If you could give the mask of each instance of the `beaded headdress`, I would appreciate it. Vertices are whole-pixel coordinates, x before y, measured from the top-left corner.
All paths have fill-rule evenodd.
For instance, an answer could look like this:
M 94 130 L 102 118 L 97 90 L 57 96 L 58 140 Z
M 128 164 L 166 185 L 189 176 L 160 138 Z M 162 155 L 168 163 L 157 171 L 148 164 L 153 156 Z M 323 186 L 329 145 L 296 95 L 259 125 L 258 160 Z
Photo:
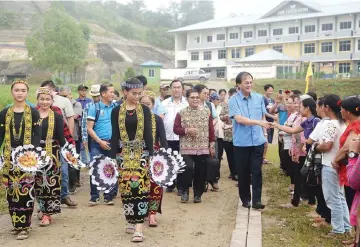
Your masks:
M 44 87 L 40 87 L 38 90 L 37 88 L 36 95 L 42 94 L 51 95 L 52 97 L 52 90 L 48 88 Z
M 23 84 L 27 86 L 27 88 L 29 88 L 28 83 L 26 81 L 22 80 L 17 80 L 13 81 L 13 82 L 11 86 L 12 87 L 17 84 Z
M 143 88 L 144 86 L 142 82 L 136 78 L 132 78 L 122 83 L 121 82 L 121 86 L 122 88 L 135 89 Z
M 143 91 L 142 96 L 147 96 L 151 98 L 155 99 L 156 97 L 154 93 L 154 92 L 147 90 L 145 91 Z

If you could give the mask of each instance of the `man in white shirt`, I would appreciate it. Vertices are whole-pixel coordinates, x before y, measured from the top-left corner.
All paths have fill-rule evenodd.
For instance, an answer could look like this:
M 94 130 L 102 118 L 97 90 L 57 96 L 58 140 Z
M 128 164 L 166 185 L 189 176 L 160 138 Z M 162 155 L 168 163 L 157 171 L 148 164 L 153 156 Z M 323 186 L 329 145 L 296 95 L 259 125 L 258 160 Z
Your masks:
M 188 103 L 185 97 L 182 96 L 183 88 L 183 83 L 177 80 L 171 81 L 170 87 L 171 93 L 171 97 L 162 101 L 162 104 L 166 110 L 166 114 L 164 116 L 164 125 L 166 133 L 166 137 L 168 142 L 168 147 L 175 151 L 179 151 L 179 136 L 174 133 L 173 129 L 175 118 L 178 112 L 188 106 Z M 166 192 L 172 192 L 174 187 L 168 187 Z M 180 190 L 180 188 L 177 189 Z

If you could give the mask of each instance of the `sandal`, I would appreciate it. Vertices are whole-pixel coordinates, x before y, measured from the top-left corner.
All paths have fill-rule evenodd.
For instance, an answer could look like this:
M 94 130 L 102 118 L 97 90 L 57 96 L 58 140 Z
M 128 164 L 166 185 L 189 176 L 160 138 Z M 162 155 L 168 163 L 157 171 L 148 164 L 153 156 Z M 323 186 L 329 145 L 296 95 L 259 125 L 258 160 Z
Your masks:
M 42 220 L 39 224 L 40 226 L 45 227 L 50 225 L 51 223 L 51 217 L 47 215 L 43 215 Z
M 212 188 L 211 191 L 213 192 L 217 192 L 219 189 L 218 183 L 213 183 L 211 184 Z
M 139 231 L 135 232 L 134 233 L 131 241 L 136 243 L 139 242 L 143 242 L 144 238 L 144 236 L 142 232 L 137 232 Z
M 126 228 L 125 232 L 129 234 L 134 234 L 135 232 L 135 225 L 129 224 L 128 224 Z
M 24 240 L 28 238 L 29 236 L 29 234 L 27 230 L 23 230 L 21 231 L 20 231 L 16 238 L 16 240 Z
M 14 235 L 18 235 L 20 231 L 21 230 L 13 229 L 10 231 L 10 234 Z
M 42 220 L 43 216 L 43 214 L 39 209 L 37 212 L 37 218 L 38 220 Z
M 150 221 L 151 217 L 149 217 L 149 227 L 157 227 L 158 225 L 158 223 L 155 219 L 154 217 L 154 223 L 151 223 L 151 219 Z

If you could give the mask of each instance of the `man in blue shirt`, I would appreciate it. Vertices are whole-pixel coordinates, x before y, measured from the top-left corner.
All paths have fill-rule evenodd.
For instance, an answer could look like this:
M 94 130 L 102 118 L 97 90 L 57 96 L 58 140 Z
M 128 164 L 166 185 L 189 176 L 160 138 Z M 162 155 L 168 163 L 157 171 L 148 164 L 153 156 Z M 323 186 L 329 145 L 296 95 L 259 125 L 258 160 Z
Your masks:
M 86 105 L 90 103 L 91 101 L 92 103 L 92 99 L 86 97 L 88 89 L 89 88 L 85 85 L 79 85 L 78 88 L 78 92 L 79 96 L 76 100 L 76 101 L 81 103 L 82 109 L 85 109 Z
M 114 93 L 114 89 L 113 85 L 109 84 L 104 84 L 100 86 L 100 91 L 101 101 L 98 103 L 90 105 L 88 110 L 87 123 L 87 127 L 88 133 L 92 139 L 91 144 L 90 151 L 91 161 L 96 156 L 102 154 L 106 156 L 110 157 L 110 142 L 112 134 L 111 117 L 111 113 L 116 104 L 113 103 Z M 99 192 L 96 187 L 90 180 L 91 198 L 89 202 L 89 206 L 93 206 L 99 204 Z M 113 198 L 115 197 L 117 190 L 117 186 L 111 191 L 108 193 L 104 193 L 104 202 L 108 205 L 114 205 Z
M 262 95 L 252 92 L 252 88 L 253 78 L 251 74 L 247 72 L 240 72 L 236 78 L 236 85 L 238 89 L 238 93 L 229 100 L 229 116 L 233 120 L 233 140 L 235 161 L 238 174 L 238 181 L 239 194 L 243 207 L 250 208 L 250 204 L 251 200 L 253 209 L 263 209 L 265 206 L 261 204 L 262 184 L 262 163 L 264 148 L 266 141 L 266 129 L 271 128 L 270 123 L 265 120 L 266 109 Z M 250 191 L 251 175 L 252 175 L 252 200 Z

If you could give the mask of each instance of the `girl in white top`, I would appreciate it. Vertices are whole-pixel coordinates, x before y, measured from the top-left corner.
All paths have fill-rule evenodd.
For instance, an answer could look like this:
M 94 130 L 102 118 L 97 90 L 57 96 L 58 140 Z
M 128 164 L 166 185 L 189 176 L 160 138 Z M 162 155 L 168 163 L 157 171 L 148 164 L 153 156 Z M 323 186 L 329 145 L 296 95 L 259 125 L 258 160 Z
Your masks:
M 323 166 L 322 171 L 322 188 L 327 207 L 331 209 L 331 220 L 332 230 L 328 235 L 333 236 L 350 232 L 351 228 L 348 207 L 345 198 L 343 185 L 341 187 L 337 170 L 333 168 L 331 163 L 335 157 L 339 147 L 340 138 L 346 127 L 340 115 L 341 108 L 338 104 L 340 97 L 336 95 L 328 95 L 324 97 L 324 108 L 325 116 L 330 120 L 322 124 L 323 127 L 316 128 L 310 137 L 315 140 L 318 139 L 318 145 L 315 150 L 322 153 L 322 162 Z

